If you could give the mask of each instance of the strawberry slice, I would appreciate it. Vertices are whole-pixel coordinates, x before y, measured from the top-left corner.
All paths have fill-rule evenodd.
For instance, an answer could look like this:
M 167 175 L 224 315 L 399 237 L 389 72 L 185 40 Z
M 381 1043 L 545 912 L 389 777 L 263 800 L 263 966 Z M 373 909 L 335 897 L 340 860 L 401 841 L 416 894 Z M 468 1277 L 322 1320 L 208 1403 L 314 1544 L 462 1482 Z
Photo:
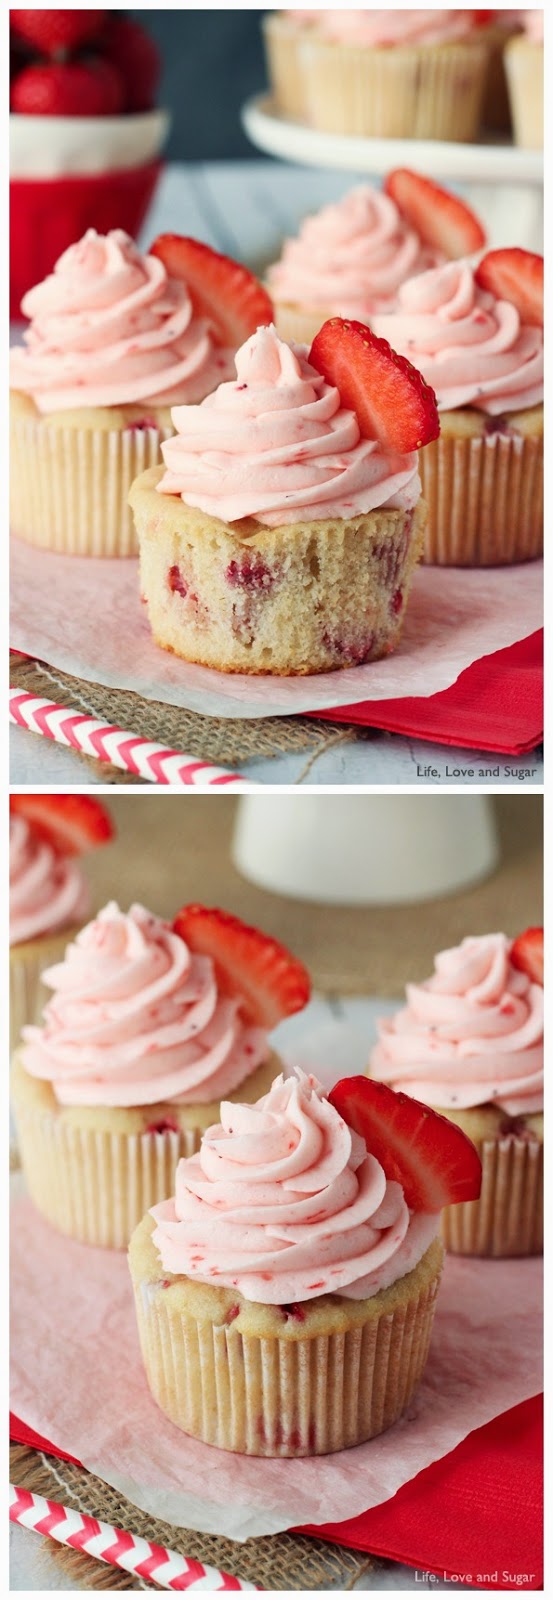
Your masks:
M 362 435 L 402 454 L 414 451 L 438 437 L 440 426 L 435 394 L 417 369 L 405 358 L 393 350 L 385 339 L 377 337 L 365 324 L 334 317 L 324 323 L 312 343 L 309 360 L 327 382 L 338 389 L 343 405 L 356 413 Z
M 415 1211 L 438 1211 L 446 1205 L 479 1198 L 481 1183 L 481 1162 L 474 1144 L 456 1124 L 416 1100 L 381 1083 L 361 1075 L 339 1080 L 328 1097 L 344 1120 L 364 1138 L 368 1149 L 380 1162 L 388 1178 L 401 1183 L 408 1206 Z
M 162 234 L 155 239 L 149 253 L 161 259 L 169 276 L 183 282 L 189 292 L 195 313 L 210 320 L 216 338 L 222 346 L 238 349 L 259 326 L 272 323 L 274 316 L 272 303 L 267 293 L 252 273 L 244 266 L 217 252 L 198 240 L 173 234 Z
M 10 796 L 10 812 L 25 817 L 35 833 L 48 842 L 55 852 L 61 856 L 78 855 L 105 843 L 113 837 L 114 829 L 112 821 L 107 811 L 97 800 L 89 796 L 56 795 L 25 793 Z
M 524 973 L 536 984 L 544 988 L 544 935 L 542 927 L 528 928 L 524 933 L 518 936 L 511 949 L 510 959 L 513 966 Z
M 251 1024 L 270 1029 L 285 1017 L 303 1008 L 310 997 L 310 978 L 304 966 L 280 943 L 224 911 L 192 904 L 181 908 L 174 921 L 173 929 L 195 953 L 209 955 L 214 962 L 222 994 L 241 997 L 245 1002 L 244 1015 Z
M 393 170 L 385 179 L 384 190 L 394 201 L 403 217 L 415 230 L 423 242 L 430 247 L 444 252 L 449 259 L 458 259 L 483 248 L 486 243 L 486 234 L 477 216 L 465 202 L 433 181 L 409 169 L 399 168 Z
M 482 288 L 491 292 L 499 299 L 509 302 L 515 306 L 523 323 L 534 326 L 544 326 L 544 267 L 543 256 L 518 248 L 509 248 L 488 252 L 479 263 L 475 273 L 476 280 Z

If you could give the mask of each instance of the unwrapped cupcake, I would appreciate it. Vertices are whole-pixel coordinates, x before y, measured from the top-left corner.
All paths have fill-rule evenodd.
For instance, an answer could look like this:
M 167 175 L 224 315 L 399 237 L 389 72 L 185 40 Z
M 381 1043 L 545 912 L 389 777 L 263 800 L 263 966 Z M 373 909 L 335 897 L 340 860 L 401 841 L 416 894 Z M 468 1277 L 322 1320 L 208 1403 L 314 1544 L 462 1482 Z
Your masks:
M 103 806 L 92 797 L 61 795 L 55 796 L 26 793 L 10 796 L 10 868 L 9 897 L 10 933 L 10 1042 L 13 1049 L 25 1024 L 37 1022 L 46 996 L 41 977 L 43 970 L 61 959 L 68 939 L 77 932 L 88 916 L 90 905 L 89 890 L 80 860 L 81 855 L 109 841 L 113 834 L 111 818 Z
M 147 1208 L 171 1194 L 176 1161 L 197 1149 L 203 1132 L 218 1115 L 220 1098 L 254 1100 L 267 1089 L 279 1065 L 267 1035 L 282 1017 L 302 1008 L 309 996 L 309 978 L 303 966 L 275 941 L 224 912 L 196 906 L 184 907 L 172 926 L 135 904 L 126 915 L 112 902 L 68 945 L 64 960 L 41 974 L 52 994 L 40 1027 L 26 1027 L 13 1064 L 12 1089 L 23 1167 L 29 1191 L 38 1209 L 58 1229 L 85 1243 L 122 1248 Z
M 476 10 L 329 10 L 271 12 L 263 22 L 268 71 L 279 111 L 325 132 L 374 138 L 406 138 L 472 141 L 478 134 L 491 46 L 479 19 L 490 15 Z
M 322 1454 L 361 1443 L 392 1425 L 407 1407 L 425 1368 L 442 1263 L 439 1223 L 441 1206 L 479 1193 L 480 1160 L 462 1131 L 407 1099 L 361 1077 L 341 1081 L 328 1098 L 315 1078 L 299 1072 L 288 1080 L 277 1076 L 269 1092 L 254 1105 L 222 1103 L 220 1121 L 205 1131 L 198 1155 L 178 1163 L 175 1196 L 152 1210 L 132 1235 L 129 1258 L 143 1358 L 152 1395 L 174 1424 L 205 1442 L 248 1455 L 292 1457 Z
M 438 954 L 433 975 L 422 984 L 407 984 L 407 1007 L 379 1023 L 379 1041 L 370 1058 L 371 1076 L 411 1095 L 442 1113 L 468 1134 L 481 1155 L 483 1173 L 480 1199 L 444 1211 L 442 1232 L 447 1248 L 461 1254 L 496 1257 L 538 1254 L 543 1245 L 543 929 L 532 929 L 513 942 L 502 934 L 465 938 L 459 947 Z
M 484 566 L 518 562 L 541 556 L 543 546 L 543 257 L 516 248 L 489 252 L 475 269 L 468 260 L 453 262 L 410 280 L 400 288 L 395 311 L 372 318 L 372 327 L 414 363 L 435 390 L 440 414 L 440 437 L 420 457 L 421 482 L 428 509 L 425 560 L 439 565 Z
M 144 255 L 121 229 L 102 236 L 90 228 L 83 238 L 63 253 L 51 275 L 25 295 L 21 309 L 30 320 L 23 344 L 12 349 L 10 361 L 10 520 L 13 533 L 29 542 L 60 553 L 93 556 L 125 556 L 137 554 L 134 529 L 127 494 L 136 475 L 160 460 L 160 443 L 172 433 L 170 406 L 199 402 L 233 371 L 234 350 L 272 308 L 267 294 L 247 270 L 196 241 L 162 235 Z
M 323 322 L 334 315 L 370 323 L 373 314 L 393 310 L 400 286 L 410 278 L 449 259 L 470 254 L 485 245 L 485 233 L 477 217 L 463 201 L 426 178 L 403 168 L 389 173 L 382 191 L 368 185 L 360 185 L 304 221 L 297 237 L 286 240 L 279 261 L 269 268 L 266 278 L 275 309 L 276 327 L 283 338 L 310 343 Z
M 398 643 L 414 570 L 422 549 L 426 512 L 421 498 L 417 451 L 440 429 L 434 395 L 415 370 L 360 324 L 336 318 L 324 324 L 309 351 L 281 341 L 274 327 L 260 327 L 236 355 L 236 380 L 222 384 L 202 405 L 172 410 L 176 434 L 162 446 L 166 472 L 154 469 L 137 479 L 130 493 L 140 545 L 141 589 L 156 642 L 186 659 L 227 672 L 291 674 L 317 673 L 373 661 L 391 652 Z

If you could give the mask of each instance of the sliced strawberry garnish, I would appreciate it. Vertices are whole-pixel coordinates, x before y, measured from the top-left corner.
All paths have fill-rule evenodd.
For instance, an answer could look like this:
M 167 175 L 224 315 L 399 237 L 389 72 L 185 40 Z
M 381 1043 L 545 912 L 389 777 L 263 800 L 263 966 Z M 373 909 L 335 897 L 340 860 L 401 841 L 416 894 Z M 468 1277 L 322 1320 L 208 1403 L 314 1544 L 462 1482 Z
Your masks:
M 23 816 L 28 821 L 34 832 L 47 841 L 59 855 L 66 856 L 80 854 L 107 842 L 113 836 L 114 828 L 109 814 L 97 800 L 87 796 L 57 795 L 25 793 L 10 796 L 10 812 Z
M 268 295 L 256 278 L 246 267 L 217 252 L 198 240 L 173 234 L 158 235 L 149 252 L 162 260 L 169 276 L 183 282 L 189 291 L 196 314 L 209 319 L 221 345 L 237 349 L 255 332 L 258 326 L 271 324 L 274 315 L 272 303 Z
M 524 933 L 518 936 L 511 949 L 510 959 L 513 966 L 527 975 L 534 983 L 543 987 L 544 983 L 544 935 L 542 927 L 528 928 Z
M 303 1008 L 310 997 L 310 978 L 304 966 L 280 943 L 224 911 L 189 904 L 179 911 L 172 927 L 194 952 L 210 956 L 215 964 L 219 985 L 223 994 L 242 997 L 245 1002 L 244 1013 L 250 1023 L 271 1029 L 283 1018 Z
M 446 1205 L 479 1198 L 481 1183 L 481 1162 L 474 1144 L 458 1126 L 420 1102 L 379 1082 L 360 1075 L 340 1080 L 328 1097 L 347 1123 L 364 1138 L 368 1149 L 380 1162 L 388 1178 L 401 1183 L 408 1206 L 416 1211 L 437 1211 Z
M 440 427 L 435 394 L 417 369 L 405 358 L 393 350 L 385 339 L 379 338 L 365 324 L 336 317 L 325 322 L 313 341 L 309 357 L 311 363 L 327 382 L 338 389 L 343 405 L 356 412 L 361 432 L 364 436 L 400 453 L 410 453 L 438 437 Z
M 385 192 L 394 200 L 403 217 L 415 230 L 423 242 L 430 247 L 444 252 L 449 259 L 457 259 L 483 248 L 486 242 L 486 234 L 477 216 L 465 202 L 433 181 L 409 169 L 399 168 L 389 173 L 384 185 Z
M 487 252 L 476 269 L 475 277 L 480 286 L 494 294 L 499 299 L 509 302 L 515 306 L 523 323 L 535 326 L 544 326 L 544 267 L 543 256 L 518 248 L 509 248 Z

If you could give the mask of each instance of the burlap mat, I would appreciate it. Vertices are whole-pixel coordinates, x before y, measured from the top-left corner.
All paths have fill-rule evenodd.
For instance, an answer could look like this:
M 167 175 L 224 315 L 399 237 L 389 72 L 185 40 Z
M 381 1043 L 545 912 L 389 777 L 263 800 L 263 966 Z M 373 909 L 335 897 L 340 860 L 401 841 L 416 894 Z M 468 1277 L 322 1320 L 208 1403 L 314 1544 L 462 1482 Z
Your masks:
M 80 679 L 38 661 L 12 653 L 10 660 L 10 681 L 13 687 L 48 698 L 71 709 L 87 712 L 132 733 L 161 743 L 196 758 L 234 766 L 254 757 L 274 757 L 289 753 L 309 752 L 309 760 L 295 782 L 302 783 L 320 754 L 337 743 L 370 737 L 372 732 L 346 725 L 336 729 L 324 721 L 302 717 L 239 719 L 214 718 L 145 699 L 133 692 L 109 688 Z M 108 783 L 137 785 L 144 781 L 91 757 L 81 756 L 83 767 L 97 770 L 102 764 L 102 780 Z
M 138 1535 L 270 1590 L 314 1590 L 335 1587 L 348 1592 L 362 1574 L 381 1565 L 375 1558 L 330 1545 L 320 1540 L 287 1533 L 249 1540 L 239 1545 L 230 1540 L 173 1527 L 147 1515 L 91 1473 L 26 1446 L 12 1444 L 10 1448 L 11 1481 L 19 1486 L 105 1521 L 118 1528 Z M 66 1578 L 70 1578 L 76 1587 L 112 1590 L 157 1587 L 99 1562 L 80 1552 L 61 1547 L 50 1541 L 50 1548 Z

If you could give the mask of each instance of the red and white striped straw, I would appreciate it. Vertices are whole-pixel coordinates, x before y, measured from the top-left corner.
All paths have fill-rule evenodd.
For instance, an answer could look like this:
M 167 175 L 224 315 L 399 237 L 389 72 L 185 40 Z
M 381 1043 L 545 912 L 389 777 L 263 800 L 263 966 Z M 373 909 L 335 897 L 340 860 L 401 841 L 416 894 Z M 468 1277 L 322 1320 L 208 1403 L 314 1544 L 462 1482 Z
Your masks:
M 194 1590 L 208 1592 L 258 1590 L 260 1586 L 244 1581 L 142 1538 L 114 1527 L 89 1515 L 10 1484 L 10 1519 L 64 1545 L 84 1552 L 97 1559 L 172 1590 Z
M 50 700 L 10 687 L 10 721 L 28 730 L 50 738 L 60 744 L 113 765 L 153 783 L 188 788 L 207 789 L 241 785 L 248 790 L 260 787 L 233 770 L 195 759 L 158 743 L 133 734 L 103 720 L 60 706 Z

